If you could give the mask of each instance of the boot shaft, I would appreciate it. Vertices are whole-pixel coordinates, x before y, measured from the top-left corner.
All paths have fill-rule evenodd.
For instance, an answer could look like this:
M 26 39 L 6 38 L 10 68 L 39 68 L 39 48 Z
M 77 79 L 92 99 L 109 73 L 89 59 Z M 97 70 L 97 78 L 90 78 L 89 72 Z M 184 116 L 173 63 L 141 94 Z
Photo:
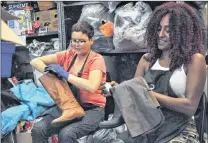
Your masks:
M 67 83 L 67 81 L 63 80 L 62 80 L 58 78 L 54 75 L 49 73 L 47 73 L 45 74 L 39 78 L 40 81 L 46 90 L 56 103 L 60 108 L 62 111 L 66 109 L 76 108 L 76 107 L 80 106 L 73 94 Z

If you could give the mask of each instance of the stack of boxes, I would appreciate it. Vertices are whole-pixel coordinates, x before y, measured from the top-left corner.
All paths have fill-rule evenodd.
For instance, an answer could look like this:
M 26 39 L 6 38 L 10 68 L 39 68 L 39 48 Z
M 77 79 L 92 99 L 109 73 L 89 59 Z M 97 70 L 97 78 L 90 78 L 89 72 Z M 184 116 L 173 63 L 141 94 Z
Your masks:
M 37 3 L 38 2 L 23 2 L 19 3 L 13 4 L 8 4 L 6 10 L 11 14 L 21 19 L 17 20 L 12 20 L 8 21 L 8 25 L 18 36 L 20 35 L 24 35 L 27 27 L 27 24 L 25 18 L 25 14 L 24 7 L 27 6 L 32 6 L 34 10 L 35 11 L 39 11 L 39 9 Z
M 40 11 L 35 13 L 36 20 L 38 20 L 40 24 L 40 28 L 43 27 L 47 27 L 47 30 L 48 32 L 53 31 L 57 31 L 58 24 L 57 11 L 58 10 L 49 10 L 45 11 Z
M 11 14 L 21 19 L 17 20 L 12 20 L 8 21 L 8 25 L 18 36 L 23 35 L 25 35 L 25 31 L 27 30 L 27 24 L 25 14 L 24 7 L 28 6 L 32 6 L 33 8 L 34 13 L 35 17 L 33 20 L 34 21 L 38 21 L 40 25 L 40 28 L 45 28 L 48 30 L 44 32 L 55 31 L 57 31 L 57 25 L 58 21 L 57 16 L 57 11 L 55 10 L 47 10 L 49 9 L 53 9 L 55 6 L 54 2 L 19 2 L 21 3 L 8 4 L 6 10 Z M 37 30 L 36 32 L 38 33 L 39 31 Z

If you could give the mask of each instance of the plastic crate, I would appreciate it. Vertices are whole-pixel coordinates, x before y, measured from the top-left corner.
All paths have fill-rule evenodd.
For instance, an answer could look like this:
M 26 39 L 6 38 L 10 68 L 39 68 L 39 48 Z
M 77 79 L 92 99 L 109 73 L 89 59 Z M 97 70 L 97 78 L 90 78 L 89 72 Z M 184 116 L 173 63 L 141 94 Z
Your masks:
M 15 51 L 15 45 L 14 43 L 6 42 L 2 42 L 1 40 L 1 77 L 9 77 L 11 76 L 12 60 L 12 56 Z

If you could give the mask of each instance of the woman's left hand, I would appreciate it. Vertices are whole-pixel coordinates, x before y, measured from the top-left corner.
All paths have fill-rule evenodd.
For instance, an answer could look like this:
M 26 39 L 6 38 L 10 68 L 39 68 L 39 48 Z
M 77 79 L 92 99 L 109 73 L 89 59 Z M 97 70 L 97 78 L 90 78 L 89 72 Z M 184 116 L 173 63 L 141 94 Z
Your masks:
M 67 80 L 69 76 L 69 73 L 64 70 L 64 68 L 57 64 L 51 64 L 47 66 L 47 70 L 52 70 L 56 71 L 57 74 Z

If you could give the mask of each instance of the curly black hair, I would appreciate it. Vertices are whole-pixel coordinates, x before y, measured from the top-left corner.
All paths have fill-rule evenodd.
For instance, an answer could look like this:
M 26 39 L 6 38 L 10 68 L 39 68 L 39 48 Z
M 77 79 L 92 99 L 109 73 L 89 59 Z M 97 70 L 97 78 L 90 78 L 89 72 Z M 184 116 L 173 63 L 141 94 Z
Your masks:
M 149 54 L 145 58 L 146 60 L 150 62 L 150 66 L 151 68 L 158 58 L 160 58 L 162 52 L 158 47 L 158 43 L 157 43 L 159 36 L 157 31 L 161 21 L 162 17 L 168 14 L 170 15 L 169 22 L 169 34 L 171 47 L 170 50 L 170 59 L 171 59 L 169 67 L 171 72 L 172 71 L 182 66 L 182 64 L 187 65 L 191 62 L 191 58 L 193 54 L 202 52 L 202 40 L 201 27 L 200 27 L 198 18 L 196 13 L 192 7 L 184 3 L 183 3 L 168 2 L 156 8 L 148 24 L 145 37 L 146 42 L 149 49 Z

